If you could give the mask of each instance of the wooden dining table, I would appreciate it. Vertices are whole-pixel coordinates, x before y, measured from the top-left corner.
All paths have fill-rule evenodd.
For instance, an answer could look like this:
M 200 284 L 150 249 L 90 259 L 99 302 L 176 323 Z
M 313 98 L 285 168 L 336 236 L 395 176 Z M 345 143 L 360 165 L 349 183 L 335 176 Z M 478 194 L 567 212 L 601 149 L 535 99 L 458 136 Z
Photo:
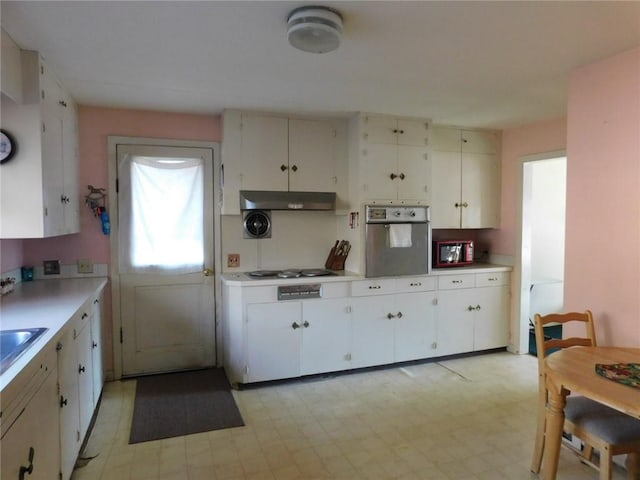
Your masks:
M 640 419 L 640 389 L 605 378 L 596 373 L 595 364 L 640 363 L 640 348 L 608 347 L 572 347 L 555 352 L 545 358 L 544 365 L 545 380 L 549 395 L 546 411 L 546 427 L 543 460 L 543 480 L 552 480 L 556 478 L 564 421 L 564 410 L 567 394 L 572 393 L 582 395 L 636 418 Z M 627 465 L 637 464 L 638 456 L 628 455 Z

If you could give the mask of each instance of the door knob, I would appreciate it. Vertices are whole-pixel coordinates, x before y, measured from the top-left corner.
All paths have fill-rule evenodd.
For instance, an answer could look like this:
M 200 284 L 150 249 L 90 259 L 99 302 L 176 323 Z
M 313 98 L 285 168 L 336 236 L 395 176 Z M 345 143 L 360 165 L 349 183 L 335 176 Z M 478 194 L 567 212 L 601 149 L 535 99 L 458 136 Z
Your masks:
M 214 272 L 213 271 L 212 269 L 206 268 L 203 271 L 204 276 L 212 276 Z

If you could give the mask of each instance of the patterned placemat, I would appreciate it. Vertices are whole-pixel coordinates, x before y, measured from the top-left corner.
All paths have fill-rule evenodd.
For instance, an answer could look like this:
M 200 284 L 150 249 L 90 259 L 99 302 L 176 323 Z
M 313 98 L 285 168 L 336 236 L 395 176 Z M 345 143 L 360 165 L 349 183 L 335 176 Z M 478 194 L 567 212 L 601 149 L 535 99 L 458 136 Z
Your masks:
M 598 374 L 606 378 L 631 387 L 640 388 L 640 363 L 620 363 L 616 364 L 596 364 L 595 369 Z

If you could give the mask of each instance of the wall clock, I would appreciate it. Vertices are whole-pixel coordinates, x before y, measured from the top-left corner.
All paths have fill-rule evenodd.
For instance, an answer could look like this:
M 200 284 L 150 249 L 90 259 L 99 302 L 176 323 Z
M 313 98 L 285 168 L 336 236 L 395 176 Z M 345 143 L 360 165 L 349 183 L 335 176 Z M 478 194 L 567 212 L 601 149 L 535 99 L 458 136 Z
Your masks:
M 3 164 L 9 161 L 15 154 L 17 150 L 17 144 L 15 140 L 8 132 L 4 130 L 0 130 L 0 164 Z

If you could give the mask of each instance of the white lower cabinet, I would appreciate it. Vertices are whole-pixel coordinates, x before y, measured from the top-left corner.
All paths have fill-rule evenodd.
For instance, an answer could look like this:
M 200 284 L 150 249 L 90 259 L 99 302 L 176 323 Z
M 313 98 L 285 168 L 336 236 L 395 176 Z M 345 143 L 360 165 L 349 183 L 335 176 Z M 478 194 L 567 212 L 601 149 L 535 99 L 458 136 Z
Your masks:
M 302 329 L 301 374 L 306 375 L 343 370 L 351 368 L 351 301 L 347 298 L 317 300 L 302 302 Z
M 93 297 L 85 303 L 71 321 L 66 332 L 57 344 L 58 358 L 59 404 L 60 412 L 60 432 L 61 466 L 62 478 L 66 480 L 70 478 L 83 441 L 88 431 L 97 401 L 94 393 L 98 387 L 96 376 L 99 377 L 100 391 L 102 384 L 101 364 L 99 368 L 100 374 L 96 375 L 94 358 L 102 355 L 100 345 L 94 346 L 93 330 L 96 326 L 94 318 L 94 301 L 101 297 Z
M 43 362 L 39 362 L 42 371 L 32 377 L 37 383 L 30 382 L 26 389 L 36 391 L 27 397 L 26 401 L 16 408 L 15 419 L 3 416 L 3 425 L 0 454 L 0 478 L 8 480 L 28 479 L 33 480 L 50 480 L 58 477 L 60 466 L 59 434 L 57 378 L 54 348 Z M 3 404 L 3 413 L 12 413 L 6 411 Z M 10 426 L 5 432 L 5 423 Z M 3 403 L 10 400 L 3 398 Z
M 382 296 L 363 297 L 353 298 L 352 316 L 353 332 L 352 363 L 354 368 L 358 368 L 393 363 L 394 359 L 394 323 L 387 316 L 394 308 L 392 295 L 380 295 Z
M 354 367 L 364 367 L 427 358 L 435 355 L 436 337 L 435 293 L 435 279 L 431 277 L 405 277 L 394 279 L 365 280 L 352 283 L 353 307 L 352 317 L 353 327 L 353 352 L 352 361 Z
M 277 300 L 277 286 L 242 287 L 225 285 L 223 292 L 223 333 L 225 344 L 225 368 L 231 384 L 258 382 L 395 363 L 504 347 L 508 344 L 509 271 L 493 272 L 448 274 L 417 277 L 382 278 L 323 284 L 323 299 Z
M 440 276 L 438 288 L 438 355 L 444 355 L 507 347 L 509 330 L 508 323 L 510 294 L 509 289 L 509 273 L 505 272 L 485 273 Z
M 102 345 L 102 296 L 98 296 L 92 300 L 91 326 L 91 345 L 92 357 L 93 397 L 92 399 L 93 409 L 95 409 L 99 401 L 104 383 L 103 361 L 102 356 L 103 352 Z
M 301 306 L 299 302 L 283 303 L 253 304 L 247 305 L 247 360 L 246 373 L 248 382 L 255 382 L 300 376 L 300 326 Z
M 349 349 L 350 345 L 350 325 L 349 302 L 345 299 L 326 299 L 328 300 L 286 301 L 277 303 L 251 304 L 247 305 L 247 364 L 246 373 L 248 382 L 257 382 L 347 369 L 351 366 Z

